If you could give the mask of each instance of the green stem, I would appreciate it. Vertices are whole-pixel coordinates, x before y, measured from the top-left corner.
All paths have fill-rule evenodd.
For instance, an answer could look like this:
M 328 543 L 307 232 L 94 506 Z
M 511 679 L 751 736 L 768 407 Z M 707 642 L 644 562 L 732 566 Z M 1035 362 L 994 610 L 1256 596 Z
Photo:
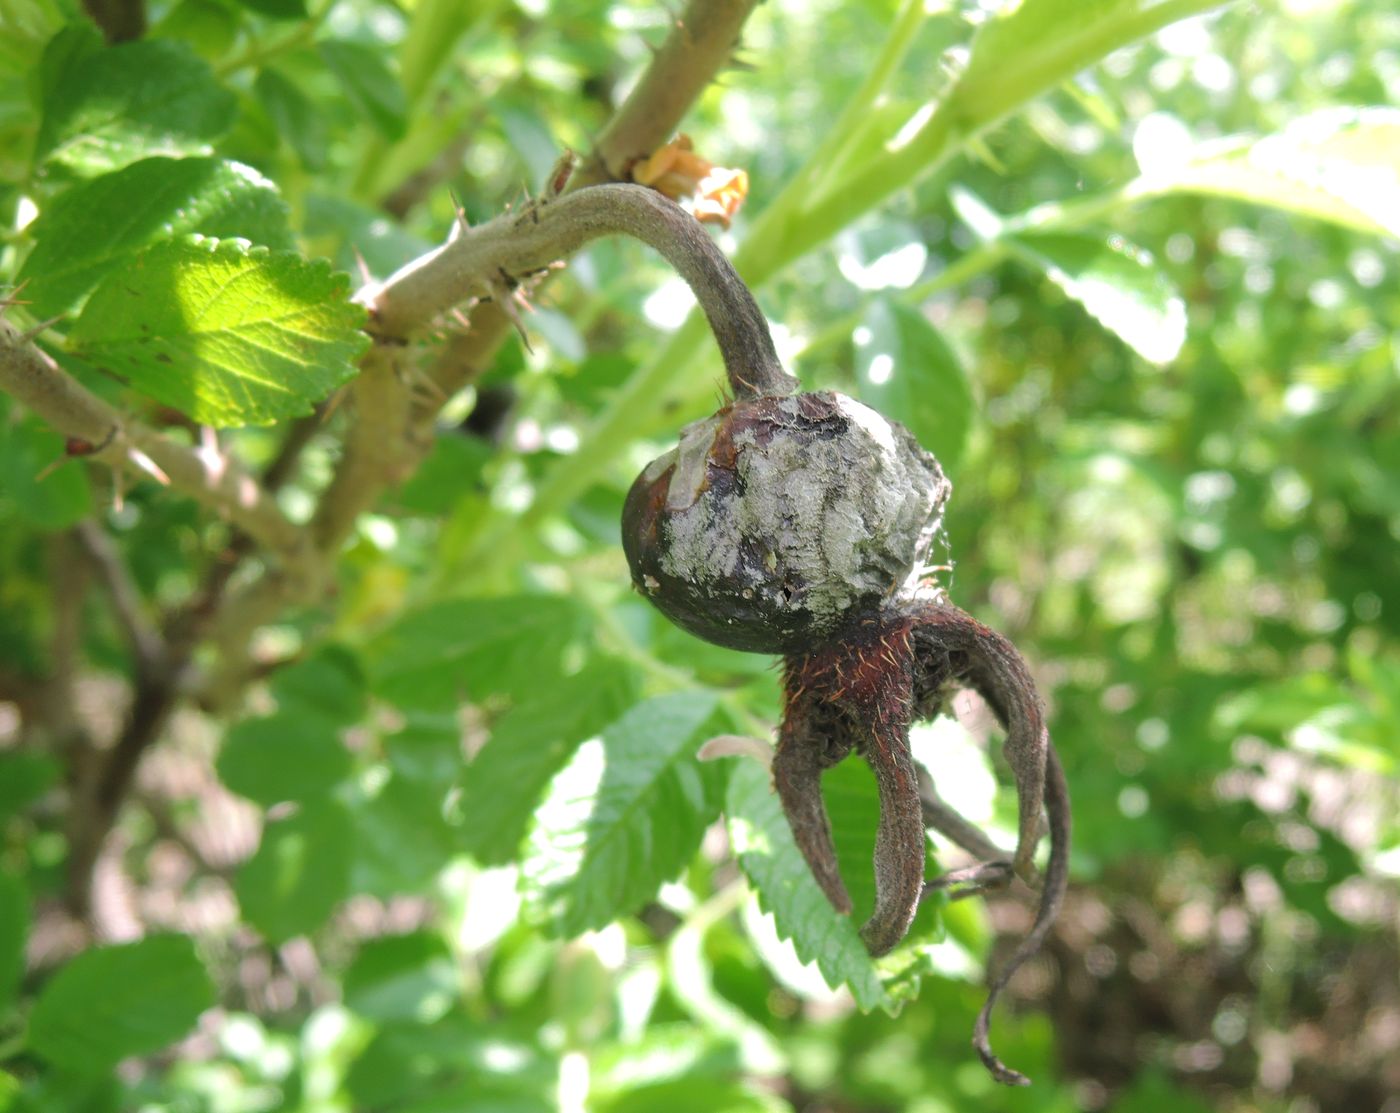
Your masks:
M 913 306 L 962 285 L 981 274 L 992 269 L 1005 259 L 1009 253 L 1005 244 L 1000 241 L 993 241 L 979 246 L 936 275 L 895 294 L 893 299 L 901 304 Z M 863 308 L 838 319 L 808 339 L 795 358 L 801 359 L 848 338 L 862 320 L 865 312 Z
M 906 0 L 893 25 L 869 74 L 846 104 L 836 122 L 787 188 L 795 193 L 804 193 L 819 186 L 840 162 L 844 152 L 852 141 L 865 127 L 872 111 L 886 92 L 892 78 L 907 55 L 928 14 L 926 0 Z
M 933 109 L 917 132 L 899 148 L 887 149 L 884 157 L 868 160 L 858 171 L 833 184 L 804 211 L 793 243 L 785 246 L 803 252 L 914 181 L 930 173 L 970 141 L 1020 107 L 1115 50 L 1183 18 L 1222 6 L 1228 0 L 1166 0 L 1153 6 L 1126 11 L 1117 18 L 1091 22 L 1080 32 L 1052 39 L 1045 49 L 1027 49 L 1022 63 L 1012 68 L 993 59 L 980 64 L 975 40 L 970 67 Z
M 326 0 L 321 6 L 309 14 L 307 18 L 285 33 L 272 39 L 252 40 L 237 53 L 223 60 L 214 67 L 215 76 L 222 80 L 243 69 L 263 66 L 270 60 L 309 44 L 329 13 L 335 0 Z
M 420 0 L 414 5 L 412 19 L 398 52 L 402 84 L 410 110 L 417 107 L 449 59 L 455 54 L 460 38 L 494 17 L 500 0 L 489 0 L 472 4 L 463 4 L 458 0 Z
M 1221 6 L 1221 0 L 1165 0 L 1144 9 L 1135 9 L 1052 42 L 1045 50 L 1028 49 L 1025 67 L 990 62 L 977 66 L 974 42 L 974 62 L 908 141 L 842 176 L 815 198 L 799 187 L 817 172 L 804 167 L 752 226 L 734 259 L 735 268 L 753 289 L 890 196 L 943 165 L 971 139 L 1035 97 L 1114 50 L 1180 19 Z M 493 560 L 503 536 L 515 528 L 529 528 L 558 513 L 606 472 L 640 429 L 649 426 L 653 415 L 673 406 L 678 396 L 693 399 L 712 384 L 693 382 L 695 361 L 709 349 L 699 314 L 694 314 L 638 369 L 583 438 L 580 451 L 542 476 L 532 506 L 515 522 L 498 510 L 485 518 L 473 541 L 458 558 L 458 566 L 476 568 Z M 908 32 L 906 8 L 889 37 L 901 41 Z M 887 42 L 881 59 L 898 56 L 899 42 Z M 987 261 L 974 253 L 975 266 L 980 267 Z

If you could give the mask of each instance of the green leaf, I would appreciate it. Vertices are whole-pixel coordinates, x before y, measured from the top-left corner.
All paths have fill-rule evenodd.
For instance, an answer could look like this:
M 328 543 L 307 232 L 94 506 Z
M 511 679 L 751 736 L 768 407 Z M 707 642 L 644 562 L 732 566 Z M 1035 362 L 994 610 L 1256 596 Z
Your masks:
M 1040 90 L 1066 80 L 1110 52 L 1165 24 L 1217 5 L 1207 2 L 1174 8 L 1164 0 L 1022 0 L 1018 3 L 1000 5 L 982 22 L 971 45 L 968 58 L 951 89 L 944 94 L 946 111 L 970 132 L 1025 102 Z
M 304 805 L 291 817 L 266 824 L 257 853 L 239 870 L 234 888 L 245 919 L 274 945 L 318 929 L 349 891 L 349 881 L 356 829 L 349 811 L 336 800 Z
M 455 785 L 463 768 L 464 756 L 461 727 L 454 721 L 443 723 L 411 723 L 384 740 L 385 755 L 394 775 L 432 785 Z
M 461 811 L 472 819 L 464 830 L 464 849 L 484 864 L 502 864 L 514 860 L 540 799 L 551 780 L 581 743 L 616 718 L 634 694 L 630 675 L 620 663 L 597 657 L 581 673 L 550 685 L 549 695 L 523 701 L 494 724 L 489 742 L 478 752 L 462 775 Z
M 328 140 L 325 116 L 311 101 L 294 81 L 275 69 L 262 69 L 254 81 L 254 92 L 271 120 L 275 132 L 289 144 L 306 169 L 317 172 L 324 167 Z
M 495 1113 L 550 1113 L 557 1109 L 558 1063 L 540 1047 L 533 1031 L 523 1036 L 498 1021 L 483 1025 L 451 1013 L 433 1025 L 389 1024 L 379 1031 L 350 1066 L 344 1081 L 354 1109 L 370 1113 L 451 1113 L 480 1110 Z
M 652 1113 L 657 1110 L 665 1110 L 669 1113 L 785 1113 L 793 1107 L 772 1093 L 743 1082 L 702 1077 L 682 1077 L 634 1088 L 613 1099 L 594 1106 L 596 1113 Z
M 356 270 L 366 266 L 372 275 L 385 276 L 397 271 L 405 262 L 435 249 L 438 244 L 409 232 L 401 223 L 386 218 L 383 211 L 347 199 L 318 192 L 306 196 L 303 232 L 314 253 L 331 258 L 343 269 Z
M 689 692 L 656 697 L 634 707 L 604 732 L 601 742 L 585 744 L 555 780 L 538 814 L 523 872 L 523 886 L 533 913 L 550 931 L 567 936 L 603 926 L 652 897 L 661 883 L 676 877 L 696 853 L 705 829 L 719 814 L 727 771 L 717 763 L 700 763 L 695 754 L 705 739 L 721 729 L 712 694 Z
M 392 55 L 383 49 L 348 41 L 331 39 L 318 42 L 318 50 L 323 61 L 338 80 L 346 96 L 377 129 L 390 139 L 401 139 L 406 129 L 407 102 L 402 86 L 386 60 Z
M 45 43 L 38 67 L 39 102 L 46 103 L 52 99 L 65 75 L 82 67 L 105 51 L 105 43 L 97 28 L 87 20 L 65 25 Z
M 1130 197 L 1176 192 L 1192 192 L 1245 200 L 1375 234 L 1400 237 L 1400 119 L 1400 109 L 1388 107 L 1329 108 L 1293 121 L 1281 133 L 1252 141 L 1235 139 L 1201 145 L 1182 161 L 1144 168 L 1144 176 L 1127 188 Z
M 404 485 L 388 496 L 395 508 L 406 513 L 433 516 L 444 515 L 458 503 L 466 492 L 485 488 L 482 478 L 484 468 L 496 455 L 495 449 L 483 438 L 453 432 L 441 432 L 436 438 L 431 453 L 415 473 Z
M 359 658 L 344 646 L 329 644 L 319 648 L 310 656 L 275 673 L 269 686 L 281 709 L 316 714 L 337 727 L 351 727 L 363 718 L 367 710 L 366 680 Z
M 868 918 L 875 905 L 874 847 L 880 812 L 877 782 L 867 763 L 854 754 L 823 773 L 821 789 L 830 822 L 840 870 L 852 902 L 851 920 L 860 925 Z
M 20 812 L 37 800 L 58 781 L 63 768 L 49 755 L 28 750 L 11 750 L 0 753 L 0 822 Z
M 408 613 L 373 639 L 365 650 L 372 691 L 386 701 L 419 711 L 454 708 L 468 700 L 478 701 L 491 694 L 511 694 L 527 700 L 560 675 L 563 654 L 582 627 L 582 614 L 574 603 L 559 596 L 535 595 L 484 599 L 451 600 Z
M 1185 340 L 1187 324 L 1185 303 L 1172 282 L 1156 264 L 1151 254 L 1116 235 L 1023 233 L 1009 239 L 1014 254 L 1038 268 L 1105 327 L 1151 363 L 1164 364 L 1176 358 Z
M 291 708 L 269 717 L 246 719 L 230 728 L 219 754 L 217 768 L 221 781 L 231 791 L 266 806 L 285 801 L 298 801 L 322 796 L 351 773 L 351 755 L 342 742 L 335 726 L 320 716 Z
M 882 298 L 871 303 L 856 334 L 855 360 L 861 400 L 909 428 L 922 445 L 936 456 L 946 472 L 955 476 L 964 452 L 973 413 L 972 393 L 959 359 L 941 335 L 919 311 Z
M 414 1021 L 432 1024 L 446 1013 L 460 992 L 460 980 L 455 959 L 445 942 L 437 936 L 424 931 L 406 935 L 385 937 L 367 942 L 345 972 L 343 982 L 343 997 L 346 1007 L 376 1022 Z
M 222 58 L 232 47 L 239 33 L 243 22 L 240 13 L 222 0 L 180 0 L 159 21 L 154 29 L 154 35 L 187 43 L 205 58 Z
M 1006 220 L 969 189 L 962 186 L 955 186 L 949 190 L 949 200 L 958 217 L 970 228 L 980 241 L 986 243 L 1000 238 L 1003 234 Z
M 0 1022 L 5 1017 L 17 1000 L 17 994 L 25 968 L 25 948 L 30 926 L 31 914 L 29 893 L 23 880 L 0 869 Z
M 193 237 L 148 248 L 119 272 L 109 275 L 92 294 L 70 336 L 76 354 L 122 377 L 133 388 L 179 410 L 200 423 L 217 426 L 260 425 L 303 414 L 355 374 L 354 362 L 369 343 L 361 329 L 365 311 L 347 300 L 347 277 L 292 253 L 250 247 L 244 243 Z
M 307 17 L 306 0 L 239 0 L 242 6 L 252 11 L 277 19 L 303 19 Z
M 753 761 L 740 761 L 731 774 L 727 806 L 731 841 L 739 863 L 757 893 L 761 906 L 774 916 L 779 936 L 791 939 L 801 960 L 815 963 L 830 986 L 848 985 L 861 1009 L 870 1010 L 887 1002 L 875 965 L 858 934 L 857 924 L 848 916 L 837 913 L 821 891 L 797 847 L 766 770 Z
M 532 182 L 545 182 L 559 158 L 560 145 L 545 124 L 534 111 L 520 107 L 502 107 L 495 113 L 512 147 L 527 169 Z
M 46 427 L 37 418 L 27 415 L 19 420 L 0 420 L 0 500 L 9 499 L 24 518 L 42 530 L 63 530 L 91 514 L 93 502 L 86 472 L 79 461 L 67 457 L 64 437 Z
M 83 1075 L 103 1075 L 125 1057 L 153 1053 L 185 1035 L 195 1024 L 200 1014 L 214 1004 L 213 988 L 189 937 L 168 935 L 148 937 L 135 943 L 91 949 L 77 956 L 43 988 L 30 1018 L 28 1043 L 36 1053 L 59 1067 Z
M 156 242 L 191 232 L 217 237 L 240 237 L 271 248 L 293 248 L 287 210 L 274 185 L 253 169 L 236 162 L 202 158 L 150 158 L 69 189 L 54 200 L 29 229 L 37 243 L 18 274 L 35 315 L 43 319 L 67 311 L 108 274 L 129 267 L 138 252 Z
M 55 59 L 50 70 L 53 84 L 44 100 L 36 148 L 36 162 L 50 161 L 82 176 L 113 170 L 152 155 L 201 154 L 234 123 L 236 98 L 216 81 L 209 67 L 184 43 L 155 39 L 110 47 L 96 52 L 67 53 Z
M 642 1088 L 662 1083 L 683 1076 L 695 1083 L 703 1080 L 710 1084 L 739 1075 L 745 1066 L 739 1045 L 728 1033 L 716 1032 L 712 1025 L 677 1021 L 666 1022 L 654 1018 L 646 1030 L 620 1040 L 606 1042 L 590 1048 L 590 1104 L 606 1109 L 606 1103 Z
M 453 781 L 425 781 L 396 773 L 354 801 L 356 843 L 352 874 L 352 890 L 386 898 L 422 890 L 429 885 L 456 853 L 458 832 L 447 822 L 448 798 L 454 787 Z

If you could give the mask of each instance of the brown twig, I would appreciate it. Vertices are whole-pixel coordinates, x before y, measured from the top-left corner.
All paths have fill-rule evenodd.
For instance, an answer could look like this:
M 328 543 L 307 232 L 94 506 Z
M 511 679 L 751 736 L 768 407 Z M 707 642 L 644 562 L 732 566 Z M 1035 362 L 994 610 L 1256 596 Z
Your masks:
M 74 529 L 74 534 L 84 554 L 107 594 L 114 614 L 133 650 L 137 675 L 153 675 L 165 668 L 167 656 L 164 638 L 148 617 L 138 589 L 132 579 L 124 561 L 109 536 L 95 521 L 80 522 Z
M 332 553 L 359 517 L 392 482 L 409 475 L 431 443 L 432 427 L 442 402 L 483 373 L 513 326 L 497 302 L 486 301 L 472 311 L 469 331 L 453 335 L 441 348 L 426 376 L 434 389 L 414 397 L 410 350 L 397 344 L 377 344 L 365 358 L 366 371 L 350 388 L 353 423 L 335 478 L 319 502 L 313 533 L 321 553 Z M 672 137 L 689 107 L 727 62 L 758 0 L 690 0 L 636 87 L 601 134 L 594 153 L 568 183 L 568 191 L 605 181 L 630 159 L 655 149 Z M 297 585 L 274 571 L 229 598 L 214 621 L 211 638 L 228 659 L 235 659 L 255 628 L 275 618 L 291 599 L 302 597 Z M 239 684 L 236 677 L 214 677 L 208 697 L 216 704 Z M 653 104 L 647 97 L 654 93 L 660 98 Z
M 732 388 L 739 397 L 791 393 L 798 385 L 779 363 L 765 320 L 750 292 L 696 219 L 667 198 L 647 187 L 608 183 L 553 199 L 545 198 L 458 235 L 438 251 L 413 262 L 378 287 L 360 295 L 371 310 L 371 331 L 382 344 L 401 345 L 412 333 L 454 305 L 471 298 L 495 297 L 501 282 L 510 287 L 518 277 L 545 271 L 553 261 L 604 235 L 622 234 L 638 238 L 662 254 L 690 285 L 709 320 L 725 362 Z
M 728 63 L 740 40 L 741 31 L 758 0 L 691 0 L 676 18 L 671 33 L 655 53 L 644 74 L 600 134 L 593 151 L 569 182 L 570 191 L 625 178 L 629 163 L 650 153 L 671 139 L 694 102 Z M 512 323 L 495 303 L 484 303 L 471 313 L 471 331 L 453 336 L 440 352 L 429 375 L 444 395 L 450 397 L 489 369 L 498 349 L 511 332 Z M 430 425 L 437 407 L 420 407 L 415 416 L 420 425 Z
M 143 461 L 153 464 L 173 488 L 193 498 L 249 533 L 292 571 L 304 571 L 310 551 L 301 528 L 291 522 L 251 475 L 233 462 L 213 473 L 197 452 L 124 415 L 84 387 L 10 323 L 0 319 L 0 387 L 63 434 L 92 448 L 83 454 L 120 470 L 136 468 L 148 475 L 153 474 Z
M 140 38 L 146 32 L 147 20 L 144 0 L 83 0 L 83 8 L 101 31 L 109 44 L 115 44 Z

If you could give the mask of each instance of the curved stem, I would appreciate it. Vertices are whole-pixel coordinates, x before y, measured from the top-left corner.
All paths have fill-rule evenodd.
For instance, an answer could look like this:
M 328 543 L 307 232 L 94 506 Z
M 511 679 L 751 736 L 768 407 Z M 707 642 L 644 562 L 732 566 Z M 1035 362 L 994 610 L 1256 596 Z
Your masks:
M 715 334 L 734 393 L 742 398 L 793 393 L 799 384 L 780 366 L 763 313 L 733 267 L 695 219 L 664 196 L 638 185 L 606 184 L 528 203 L 522 210 L 466 231 L 437 251 L 409 265 L 363 296 L 373 313 L 372 331 L 381 338 L 401 339 L 469 297 L 506 299 L 521 279 L 549 268 L 555 261 L 604 235 L 621 234 L 640 239 L 663 255 L 690 285 Z
M 974 1026 L 973 1045 L 984 1065 L 996 1080 L 1007 1085 L 1028 1086 L 1031 1079 L 1003 1064 L 991 1049 L 989 1035 L 990 1016 L 998 998 L 1019 968 L 1038 952 L 1058 915 L 1067 890 L 1071 819 L 1067 781 L 1053 744 L 1048 744 L 1044 802 L 1050 825 L 1050 850 L 1039 909 L 1032 927 L 991 984 Z
M 1072 826 L 1067 782 L 1045 725 L 1043 707 L 1026 663 L 1010 642 L 949 603 L 921 605 L 916 611 L 915 638 L 924 640 L 920 660 L 933 663 L 916 682 L 915 701 L 921 705 L 949 679 L 966 682 L 984 698 L 1007 734 L 1005 751 L 1014 774 L 1018 794 L 1019 830 L 1014 866 L 1016 873 L 1029 883 L 1035 880 L 1033 857 L 1039 838 L 1042 806 L 1049 822 L 1050 854 L 1041 891 L 1041 903 L 1031 929 L 989 987 L 988 995 L 974 1026 L 973 1045 L 989 1072 L 1000 1083 L 1017 1086 L 1029 1085 L 1029 1078 L 1005 1066 L 992 1052 L 989 1039 L 990 1016 L 996 1001 L 1017 970 L 1040 949 L 1058 914 L 1067 889 L 1069 851 Z

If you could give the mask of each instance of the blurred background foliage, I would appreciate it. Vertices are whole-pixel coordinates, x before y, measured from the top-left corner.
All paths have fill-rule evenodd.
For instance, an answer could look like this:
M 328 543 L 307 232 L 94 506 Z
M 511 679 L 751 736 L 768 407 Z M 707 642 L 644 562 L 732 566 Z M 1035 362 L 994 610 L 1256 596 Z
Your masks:
M 1379 0 L 1233 4 L 1117 52 L 985 134 L 937 169 L 774 275 L 755 291 L 805 385 L 852 392 L 917 429 L 954 479 L 943 577 L 955 599 L 1017 643 L 1041 680 L 1074 796 L 1076 833 L 1071 897 L 1047 952 L 1020 975 L 995 1030 L 1002 1056 L 1037 1079 L 1026 1092 L 997 1089 L 967 1048 L 985 966 L 1030 923 L 1019 902 L 949 906 L 919 994 L 896 1016 L 861 1012 L 783 947 L 737 876 L 718 827 L 683 873 L 633 915 L 604 925 L 573 909 L 576 938 L 555 938 L 554 874 L 568 832 L 492 799 L 517 774 L 504 741 L 590 737 L 642 697 L 708 696 L 726 728 L 763 732 L 778 711 L 772 662 L 705 647 L 670 628 L 629 591 L 616 531 L 622 497 L 636 470 L 719 397 L 719 365 L 706 340 L 620 438 L 605 418 L 687 315 L 689 295 L 656 258 L 631 243 L 598 244 L 549 287 L 487 376 L 451 403 L 424 469 L 362 521 L 342 563 L 336 608 L 297 612 L 254 645 L 270 679 L 251 694 L 251 714 L 182 712 L 147 765 L 97 897 L 107 940 L 192 938 L 219 1004 L 175 1050 L 94 1074 L 41 1014 L 0 1013 L 0 1108 L 47 1110 L 865 1110 L 1400 1111 L 1400 641 L 1400 178 L 1381 179 L 1368 220 L 1331 221 L 1209 190 L 1137 189 L 1182 149 L 1228 137 L 1277 135 L 1320 112 L 1400 102 L 1400 13 Z M 305 251 L 381 277 L 441 239 L 458 201 L 475 222 L 540 185 L 562 146 L 584 151 L 668 27 L 664 5 L 598 0 L 494 0 L 451 19 L 431 0 L 409 3 L 188 0 L 150 5 L 151 35 L 190 42 L 239 96 L 237 122 L 218 147 L 276 182 Z M 225 529 L 157 490 L 136 490 L 116 512 L 103 479 L 71 463 L 37 484 L 60 439 L 10 406 L 0 483 L 0 962 L 28 936 L 27 967 L 0 965 L 0 1009 L 39 988 L 76 945 L 55 899 L 63 880 L 58 761 L 23 735 L 25 696 L 50 663 L 59 531 L 95 508 L 113 527 L 142 592 L 161 606 L 182 601 Z M 736 60 L 687 123 L 699 152 L 750 174 L 749 203 L 720 241 L 732 250 L 803 169 L 870 69 L 898 13 L 892 0 L 767 0 L 750 21 Z M 61 2 L 6 0 L 0 35 L 0 188 L 12 275 L 23 254 L 34 57 L 68 13 Z M 847 167 L 875 150 L 933 93 L 990 4 L 933 4 Z M 994 787 L 986 715 L 969 701 L 918 740 L 945 797 L 1007 839 L 1015 801 Z M 106 612 L 86 604 L 80 713 L 102 723 L 131 664 Z M 333 446 L 313 441 L 283 506 L 302 513 L 334 469 Z M 1400 165 L 1400 124 L 1375 114 L 1357 160 Z M 143 1012 L 143 987 L 94 971 L 116 1016 Z M 276 451 L 276 430 L 241 430 L 236 444 L 255 461 Z M 490 775 L 461 771 L 463 747 L 500 758 Z M 190 956 L 151 955 L 154 977 Z

